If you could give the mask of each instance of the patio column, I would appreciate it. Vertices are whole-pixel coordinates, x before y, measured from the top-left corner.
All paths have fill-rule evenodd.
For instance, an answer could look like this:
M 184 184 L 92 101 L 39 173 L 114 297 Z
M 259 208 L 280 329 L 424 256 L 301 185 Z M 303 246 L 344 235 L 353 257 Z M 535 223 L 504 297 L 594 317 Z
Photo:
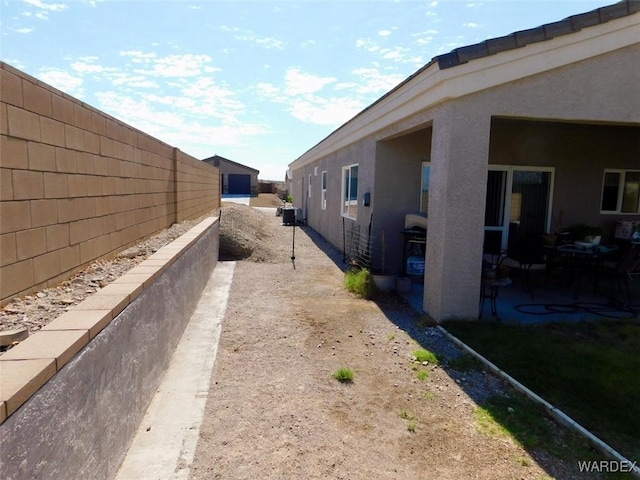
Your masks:
M 431 173 L 429 193 L 427 247 L 425 271 L 424 309 L 436 321 L 458 318 L 463 319 L 477 318 L 480 287 L 482 251 L 484 236 L 484 218 L 491 115 L 484 111 L 477 112 L 460 102 L 453 102 L 443 107 L 434 119 L 431 158 Z

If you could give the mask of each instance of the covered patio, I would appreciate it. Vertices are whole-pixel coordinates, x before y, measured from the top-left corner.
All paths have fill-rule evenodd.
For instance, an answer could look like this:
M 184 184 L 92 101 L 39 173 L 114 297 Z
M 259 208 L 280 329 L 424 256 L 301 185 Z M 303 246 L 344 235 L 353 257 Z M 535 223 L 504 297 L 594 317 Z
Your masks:
M 485 300 L 482 312 L 478 308 L 478 317 L 483 321 L 500 321 L 506 323 L 533 324 L 543 323 L 593 321 L 601 319 L 640 319 L 640 274 L 632 274 L 628 279 L 630 302 L 625 289 L 608 279 L 600 281 L 596 287 L 590 278 L 583 278 L 577 298 L 575 284 L 567 284 L 558 276 L 546 276 L 537 272 L 531 280 L 530 289 L 524 285 L 521 279 L 514 275 L 509 284 L 498 289 L 496 300 L 497 317 L 492 315 L 490 300 Z M 400 294 L 418 313 L 424 313 L 423 304 L 423 295 L 424 285 L 420 282 L 412 282 L 410 291 Z

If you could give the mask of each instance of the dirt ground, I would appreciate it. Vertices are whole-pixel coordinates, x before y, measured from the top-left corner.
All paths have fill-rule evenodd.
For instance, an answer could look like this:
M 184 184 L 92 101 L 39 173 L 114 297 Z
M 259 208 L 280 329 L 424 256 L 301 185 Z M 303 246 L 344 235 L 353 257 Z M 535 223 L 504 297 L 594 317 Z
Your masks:
M 244 206 L 226 204 L 221 215 L 221 237 L 234 237 L 244 249 L 236 267 L 195 461 L 191 469 L 191 479 L 507 479 L 586 478 L 543 450 L 527 451 L 505 434 L 480 432 L 476 413 L 477 404 L 494 395 L 514 395 L 500 380 L 483 370 L 457 372 L 447 368 L 446 361 L 461 353 L 438 329 L 430 327 L 404 301 L 393 295 L 374 301 L 357 298 L 343 287 L 344 274 L 339 266 L 340 254 L 306 228 L 295 227 L 295 258 L 292 262 L 294 227 L 281 226 L 281 217 Z M 416 365 L 411 357 L 419 343 L 445 359 L 440 365 Z M 354 372 L 353 383 L 340 383 L 331 376 L 338 368 L 348 368 Z M 419 380 L 416 369 L 427 371 L 428 378 Z

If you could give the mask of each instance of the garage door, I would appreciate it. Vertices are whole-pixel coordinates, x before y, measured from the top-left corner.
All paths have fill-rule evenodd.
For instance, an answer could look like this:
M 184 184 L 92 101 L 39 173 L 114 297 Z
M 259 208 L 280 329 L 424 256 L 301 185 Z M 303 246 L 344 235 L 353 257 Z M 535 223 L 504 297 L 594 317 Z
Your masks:
M 249 195 L 251 192 L 251 175 L 233 174 L 229 174 L 229 178 L 228 191 L 229 194 L 244 194 Z

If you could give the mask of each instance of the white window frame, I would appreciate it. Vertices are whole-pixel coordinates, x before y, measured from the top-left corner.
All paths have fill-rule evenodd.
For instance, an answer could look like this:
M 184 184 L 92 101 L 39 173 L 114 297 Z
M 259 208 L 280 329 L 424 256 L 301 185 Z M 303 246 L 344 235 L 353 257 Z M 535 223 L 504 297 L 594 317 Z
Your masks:
M 308 189 L 307 194 L 308 192 L 308 198 L 312 197 L 311 196 L 312 177 L 311 173 L 308 178 Z
M 354 166 L 358 168 L 359 164 L 353 164 L 342 167 L 342 176 L 341 199 L 341 215 L 344 217 L 357 220 L 357 202 L 358 204 L 357 191 L 355 200 L 350 200 L 351 194 L 350 190 L 351 188 L 351 172 Z M 355 204 L 356 209 L 355 216 L 351 216 L 350 207 Z M 348 174 L 348 183 L 346 180 Z M 356 191 L 357 189 L 357 183 L 356 185 Z
M 322 210 L 326 210 L 327 198 L 327 172 L 325 169 L 323 172 L 322 170 L 321 185 L 321 208 Z
M 625 212 L 622 211 L 622 206 L 624 194 L 624 186 L 626 182 L 626 177 L 627 173 L 640 173 L 640 170 L 634 169 L 604 169 L 601 188 L 600 209 L 600 214 L 607 215 L 621 215 L 619 214 L 628 215 L 640 215 L 640 198 L 635 211 Z M 607 173 L 615 173 L 619 174 L 618 191 L 616 206 L 616 210 L 602 210 L 602 203 L 604 195 L 605 181 Z

